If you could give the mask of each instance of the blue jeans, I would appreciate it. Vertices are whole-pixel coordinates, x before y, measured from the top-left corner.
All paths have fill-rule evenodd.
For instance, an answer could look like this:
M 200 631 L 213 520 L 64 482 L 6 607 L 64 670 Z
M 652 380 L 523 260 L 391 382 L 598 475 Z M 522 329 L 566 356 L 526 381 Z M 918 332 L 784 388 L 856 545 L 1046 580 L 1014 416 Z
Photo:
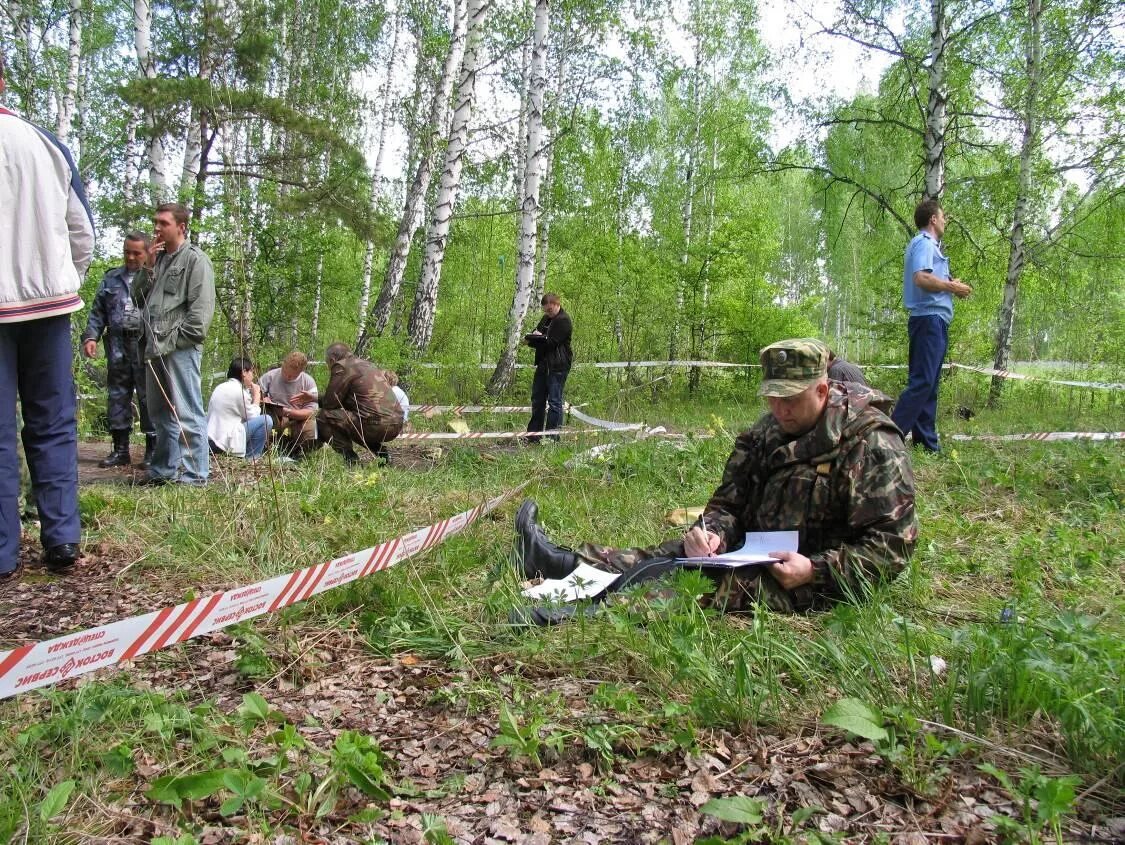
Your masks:
M 262 414 L 247 420 L 244 424 L 246 429 L 246 445 L 245 458 L 250 459 L 260 456 L 265 450 L 269 434 L 273 426 L 273 419 L 267 414 Z
M 948 346 L 948 323 L 938 316 L 911 316 L 908 322 L 909 344 L 909 372 L 907 387 L 900 396 L 892 412 L 892 419 L 905 435 L 912 434 L 914 444 L 931 451 L 941 451 L 936 428 L 937 401 L 941 369 Z
M 531 393 L 532 415 L 527 428 L 529 432 L 558 429 L 561 425 L 563 420 L 563 389 L 569 373 L 569 368 L 562 370 L 550 370 L 545 364 L 536 367 Z M 539 438 L 528 438 L 529 441 L 535 442 Z M 551 438 L 558 440 L 557 435 Z
M 20 531 L 19 497 L 20 475 L 17 454 L 16 398 L 18 394 L 23 414 L 22 438 L 41 524 L 40 542 L 45 549 L 65 543 L 79 543 L 81 535 L 78 501 L 76 400 L 72 368 L 73 355 L 69 314 L 30 321 L 0 324 L 0 572 L 12 571 L 18 563 Z
M 146 380 L 149 415 L 156 433 L 156 443 L 149 470 L 150 476 L 192 484 L 206 483 L 209 473 L 209 454 L 200 378 L 201 348 L 189 348 L 146 360 Z

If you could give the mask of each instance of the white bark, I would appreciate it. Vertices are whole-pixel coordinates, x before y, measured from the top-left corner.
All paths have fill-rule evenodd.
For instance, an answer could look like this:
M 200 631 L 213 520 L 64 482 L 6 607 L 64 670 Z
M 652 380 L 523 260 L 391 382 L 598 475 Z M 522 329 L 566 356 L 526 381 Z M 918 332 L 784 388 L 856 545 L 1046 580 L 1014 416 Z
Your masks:
M 470 121 L 474 107 L 479 45 L 482 33 L 482 24 L 489 7 L 485 0 L 468 0 L 466 43 L 456 97 L 456 105 L 451 124 L 442 175 L 426 237 L 426 248 L 407 331 L 412 346 L 418 350 L 426 349 L 431 339 L 443 261 L 453 214 L 459 192 Z
M 700 81 L 702 58 L 701 38 L 697 33 L 695 41 L 695 62 L 692 77 L 692 131 L 687 152 L 684 181 L 685 191 L 682 208 L 682 218 L 684 233 L 684 247 L 681 257 L 681 272 L 676 283 L 675 301 L 669 337 L 669 360 L 675 360 L 678 353 L 678 342 L 684 304 L 684 287 L 691 251 L 694 208 L 695 175 L 701 120 L 699 104 L 700 98 Z
M 949 23 L 944 0 L 931 0 L 932 28 L 931 26 L 928 77 L 928 95 L 925 119 L 924 144 L 925 166 L 925 180 L 924 199 L 939 199 L 944 191 L 944 162 L 947 101 L 945 71 L 945 54 L 949 37 Z
M 994 367 L 998 370 L 1006 370 L 1009 364 L 1019 285 L 1026 262 L 1026 247 L 1024 230 L 1028 215 L 1032 158 L 1039 141 L 1038 99 L 1042 73 L 1042 0 L 1028 0 L 1025 40 L 1026 87 L 1024 97 L 1019 171 L 1010 238 L 1010 249 L 1005 282 L 999 314 L 996 352 Z M 1003 378 L 994 377 L 990 387 L 989 404 L 993 405 L 999 397 L 1003 384 Z
M 547 194 L 547 200 L 542 205 L 542 216 L 539 228 L 540 239 L 538 248 L 533 301 L 540 301 L 546 290 L 546 281 L 548 269 L 551 224 L 554 215 L 552 190 L 556 149 L 555 141 L 558 136 L 558 114 L 561 110 L 561 101 L 566 75 L 566 50 L 560 50 L 556 72 L 552 103 L 555 115 L 551 141 L 542 158 L 544 168 L 542 182 Z
M 440 79 L 434 92 L 424 138 L 420 146 L 415 173 L 407 192 L 395 242 L 389 256 L 382 288 L 375 306 L 373 332 L 377 335 L 385 331 L 400 290 L 408 259 L 414 234 L 421 222 L 424 201 L 433 174 L 435 150 L 448 122 L 449 103 L 455 76 L 461 64 L 465 49 L 465 34 L 467 18 L 462 0 L 453 0 L 453 23 L 450 46 Z M 357 351 L 362 351 L 367 338 L 362 336 L 357 344 Z
M 81 52 L 83 0 L 70 0 L 68 62 L 64 95 L 58 117 L 57 134 L 60 140 L 69 146 L 77 161 L 80 154 L 76 138 L 71 138 L 72 126 L 76 108 Z
M 149 174 L 150 200 L 154 206 L 163 201 L 167 191 L 167 180 L 165 168 L 165 156 L 162 132 L 158 130 L 154 113 L 150 107 L 145 107 L 144 112 L 146 129 L 149 135 L 147 151 Z M 149 0 L 134 0 L 134 43 L 137 60 L 141 75 L 147 79 L 155 79 L 157 75 L 151 47 L 152 10 Z
M 393 32 L 386 65 L 386 76 L 380 93 L 381 107 L 378 135 L 376 139 L 376 155 L 372 174 L 369 206 L 374 211 L 382 191 L 382 169 L 385 156 L 386 138 L 390 122 L 394 75 L 401 25 L 401 12 L 397 8 L 392 22 Z M 362 276 L 361 295 L 358 309 L 357 346 L 366 333 L 374 259 L 375 245 L 372 239 L 366 241 Z
M 529 84 L 529 103 L 527 125 L 526 161 L 514 295 L 507 319 L 506 342 L 487 388 L 489 393 L 496 395 L 503 391 L 511 381 L 518 345 L 521 339 L 523 324 L 531 300 L 536 244 L 536 233 L 539 214 L 539 196 L 543 149 L 543 113 L 546 82 L 546 59 L 549 24 L 549 0 L 537 0 L 535 8 L 534 36 Z

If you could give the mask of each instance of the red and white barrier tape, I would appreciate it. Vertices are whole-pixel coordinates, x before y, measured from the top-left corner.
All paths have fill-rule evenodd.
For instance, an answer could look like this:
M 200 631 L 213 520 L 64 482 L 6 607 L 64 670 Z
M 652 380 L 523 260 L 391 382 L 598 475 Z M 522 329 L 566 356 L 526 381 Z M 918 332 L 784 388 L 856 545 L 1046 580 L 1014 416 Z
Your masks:
M 57 638 L 23 646 L 0 653 L 0 699 L 65 680 L 173 645 L 280 609 L 387 568 L 443 542 L 524 489 L 525 483 L 467 511 L 365 550 L 270 579 Z
M 493 406 L 471 405 L 418 405 L 410 404 L 410 412 L 421 414 L 426 416 L 443 414 L 490 413 L 530 413 L 533 409 L 529 406 Z
M 1054 379 L 1048 377 L 1023 374 L 981 366 L 977 366 L 952 363 L 950 367 L 992 376 L 997 376 L 1007 379 L 1030 381 L 1036 381 L 1059 385 L 1111 390 L 1125 390 L 1125 383 L 1081 381 L 1076 380 Z
M 995 434 L 983 434 L 975 435 L 959 434 L 949 435 L 950 439 L 956 441 L 982 441 L 986 442 L 1029 441 L 1045 442 L 1082 440 L 1105 441 L 1125 440 L 1125 432 L 1040 432 L 1032 433 L 999 435 Z
M 465 433 L 443 432 L 408 432 L 400 434 L 392 443 L 439 440 L 484 439 L 523 439 L 535 437 L 583 434 L 607 434 L 610 430 L 605 429 L 592 428 L 588 429 L 558 429 L 542 431 L 490 432 L 469 432 Z M 629 430 L 638 430 L 642 427 L 638 425 L 636 429 Z M 618 431 L 624 429 L 612 429 Z

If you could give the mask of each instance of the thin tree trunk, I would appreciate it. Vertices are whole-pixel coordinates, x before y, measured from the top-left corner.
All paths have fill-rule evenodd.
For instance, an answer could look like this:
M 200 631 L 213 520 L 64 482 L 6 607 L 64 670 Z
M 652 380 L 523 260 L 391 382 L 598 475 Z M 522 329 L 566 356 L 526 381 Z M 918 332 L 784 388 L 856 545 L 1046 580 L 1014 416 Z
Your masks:
M 58 117 L 57 132 L 59 139 L 70 147 L 76 159 L 80 156 L 77 139 L 71 137 L 72 126 L 76 108 L 81 52 L 83 0 L 70 0 L 68 60 L 65 91 Z
M 389 256 L 383 283 L 373 314 L 373 334 L 381 335 L 389 321 L 402 284 L 414 234 L 420 224 L 425 197 L 431 180 L 435 161 L 435 149 L 446 130 L 452 87 L 465 50 L 467 16 L 462 0 L 453 0 L 453 23 L 450 47 L 440 80 L 435 89 L 424 139 L 420 145 L 414 177 L 407 191 L 396 239 Z M 357 340 L 357 352 L 362 352 L 369 338 L 366 333 Z
M 391 42 L 386 65 L 386 76 L 380 93 L 381 107 L 379 127 L 376 143 L 377 152 L 372 174 L 370 197 L 370 207 L 374 213 L 381 191 L 382 168 L 385 155 L 386 137 L 390 121 L 395 63 L 401 27 L 401 12 L 397 7 L 392 24 L 393 29 Z M 371 284 L 373 272 L 375 245 L 373 239 L 369 238 L 366 243 L 362 276 L 361 296 L 358 310 L 357 347 L 366 334 Z
M 946 116 L 947 100 L 945 70 L 945 54 L 949 37 L 949 26 L 945 0 L 931 0 L 931 26 L 928 77 L 928 96 L 926 109 L 924 139 L 925 175 L 924 199 L 940 199 L 944 191 L 944 159 L 946 136 Z
M 407 330 L 411 345 L 418 351 L 426 350 L 431 340 L 443 262 L 453 213 L 458 197 L 470 122 L 474 106 L 478 56 L 483 21 L 490 5 L 484 0 L 468 0 L 466 43 L 456 97 L 457 105 L 453 115 L 440 185 L 435 199 L 432 217 L 426 233 L 426 249 Z
M 998 317 L 997 345 L 994 368 L 1005 371 L 1009 365 L 1019 285 L 1026 262 L 1025 225 L 1027 219 L 1031 186 L 1031 160 L 1038 141 L 1039 130 L 1037 108 L 1038 91 L 1041 84 L 1042 56 L 1042 0 L 1028 0 L 1025 39 L 1026 82 L 1019 170 L 1010 239 L 1010 248 L 1004 288 Z M 993 408 L 1000 397 L 1004 379 L 995 375 L 991 381 L 988 405 Z
M 158 128 L 154 112 L 151 106 L 144 106 L 145 125 L 148 138 L 147 156 L 148 160 L 150 201 L 154 205 L 163 201 L 167 191 L 167 181 L 165 169 L 165 157 L 162 131 Z M 134 43 L 137 60 L 141 76 L 147 79 L 155 79 L 157 75 L 151 47 L 152 10 L 149 0 L 134 0 Z
M 682 209 L 682 217 L 684 233 L 684 249 L 681 256 L 681 271 L 677 277 L 674 307 L 669 335 L 669 360 L 675 360 L 678 352 L 678 339 L 684 304 L 684 288 L 692 243 L 693 213 L 695 171 L 697 164 L 697 150 L 700 131 L 700 74 L 702 59 L 701 37 L 696 33 L 695 42 L 695 60 L 692 77 L 692 131 L 687 154 L 687 161 L 685 171 L 685 191 Z
M 514 369 L 517 348 L 521 338 L 524 319 L 528 310 L 532 291 L 539 206 L 543 129 L 544 96 L 546 87 L 546 59 L 549 25 L 549 0 L 537 0 L 535 8 L 533 49 L 530 67 L 526 160 L 520 232 L 514 294 L 507 321 L 506 342 L 486 390 L 492 395 L 499 395 L 510 383 Z
M 551 141 L 543 157 L 544 169 L 542 181 L 546 194 L 542 207 L 542 214 L 539 230 L 539 244 L 537 252 L 537 267 L 533 302 L 541 301 L 542 297 L 546 291 L 550 241 L 550 230 L 554 212 L 553 180 L 555 171 L 554 162 L 557 149 L 555 141 L 558 139 L 560 106 L 566 74 L 566 50 L 559 50 L 552 104 L 555 115 L 553 122 Z
M 717 185 L 716 175 L 718 167 L 718 135 L 713 133 L 711 141 L 711 167 L 709 185 L 707 196 L 707 224 L 705 232 L 705 244 L 704 253 L 706 262 L 701 269 L 701 307 L 698 312 L 696 325 L 693 332 L 692 358 L 697 359 L 703 357 L 710 295 L 710 251 L 714 227 Z M 701 369 L 693 366 L 689 374 L 689 393 L 693 394 L 698 389 L 701 377 Z

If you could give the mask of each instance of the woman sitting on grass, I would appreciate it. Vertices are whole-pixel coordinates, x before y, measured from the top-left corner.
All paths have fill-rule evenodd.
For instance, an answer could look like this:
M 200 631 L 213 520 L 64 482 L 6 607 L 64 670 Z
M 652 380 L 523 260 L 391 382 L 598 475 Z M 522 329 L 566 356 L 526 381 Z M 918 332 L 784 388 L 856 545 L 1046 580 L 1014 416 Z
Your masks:
M 271 416 L 261 413 L 261 389 L 254 379 L 255 374 L 253 364 L 249 359 L 238 357 L 233 359 L 227 373 L 227 380 L 215 388 L 208 403 L 207 424 L 207 433 L 211 451 L 218 454 L 224 453 L 254 459 L 264 452 L 273 423 Z

